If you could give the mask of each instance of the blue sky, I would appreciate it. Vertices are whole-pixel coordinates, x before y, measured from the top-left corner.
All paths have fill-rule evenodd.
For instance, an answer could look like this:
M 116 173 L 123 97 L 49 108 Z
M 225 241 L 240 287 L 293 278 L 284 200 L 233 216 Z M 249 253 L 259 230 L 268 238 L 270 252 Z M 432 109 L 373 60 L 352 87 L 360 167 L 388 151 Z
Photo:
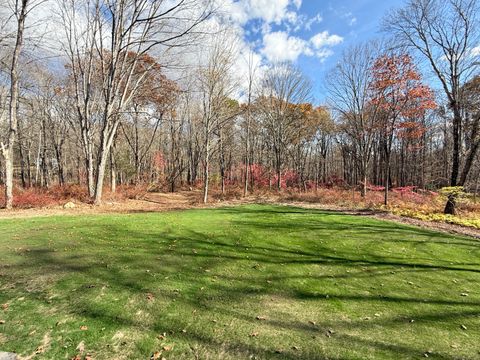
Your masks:
M 339 60 L 343 50 L 351 45 L 382 36 L 380 29 L 381 20 L 393 8 L 401 7 L 405 0 L 340 0 L 334 1 L 312 0 L 224 0 L 229 13 L 235 24 L 241 28 L 245 42 L 254 49 L 265 62 L 283 61 L 287 60 L 296 63 L 312 81 L 315 100 L 322 103 L 324 96 L 323 85 L 325 75 Z
M 390 9 L 402 6 L 404 0 L 353 0 L 337 1 L 305 0 L 302 5 L 300 11 L 309 14 L 320 12 L 323 16 L 323 21 L 312 28 L 312 32 L 327 30 L 331 33 L 337 34 L 343 38 L 343 41 L 332 49 L 333 54 L 322 62 L 310 57 L 301 56 L 297 61 L 298 64 L 314 83 L 314 90 L 317 98 L 322 98 L 323 92 L 321 85 L 326 72 L 334 66 L 339 59 L 343 50 L 347 47 L 357 43 L 382 36 L 380 25 L 383 17 L 387 15 Z

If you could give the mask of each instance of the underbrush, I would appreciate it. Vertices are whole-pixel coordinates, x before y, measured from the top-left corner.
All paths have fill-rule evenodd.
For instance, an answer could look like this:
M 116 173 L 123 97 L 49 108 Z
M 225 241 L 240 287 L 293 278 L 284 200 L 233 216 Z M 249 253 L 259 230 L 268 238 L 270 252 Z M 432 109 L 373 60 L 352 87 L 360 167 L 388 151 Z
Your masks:
M 22 209 L 35 208 L 40 208 L 59 205 L 63 205 L 68 202 L 91 204 L 92 200 L 89 196 L 85 185 L 69 184 L 67 185 L 56 185 L 48 188 L 40 187 L 33 187 L 27 188 L 15 187 L 13 204 L 14 208 Z M 147 191 L 147 185 L 136 186 L 126 185 L 117 186 L 117 191 L 113 194 L 108 188 L 105 189 L 104 198 L 105 201 L 123 201 L 129 199 L 137 199 L 142 197 Z M 5 200 L 4 187 L 0 187 L 0 204 L 3 204 Z
M 446 201 L 446 197 L 434 192 L 420 192 L 399 190 L 393 189 L 389 194 L 389 206 L 384 206 L 384 195 L 382 191 L 369 191 L 363 199 L 359 193 L 351 190 L 331 188 L 333 189 L 319 189 L 314 192 L 306 192 L 302 193 L 292 192 L 287 193 L 282 196 L 282 200 L 289 201 L 295 201 L 311 203 L 318 203 L 350 209 L 365 209 L 386 211 L 396 215 L 419 219 L 425 221 L 443 222 L 453 224 L 471 227 L 480 229 L 480 201 L 471 197 L 463 199 L 457 204 L 457 215 L 449 215 L 443 214 Z
M 305 202 L 303 203 L 321 204 L 336 208 L 385 211 L 396 215 L 419 219 L 425 221 L 443 222 L 476 228 L 480 230 L 480 201 L 472 196 L 462 198 L 457 207 L 457 216 L 443 214 L 446 197 L 439 193 L 419 190 L 409 187 L 393 189 L 389 194 L 389 206 L 383 206 L 384 196 L 383 191 L 371 188 L 363 198 L 358 191 L 339 187 L 321 188 L 304 192 L 297 189 L 286 189 L 280 192 L 273 189 L 256 187 L 253 191 L 249 189 L 249 198 L 258 201 Z M 17 186 L 14 190 L 14 207 L 19 209 L 40 208 L 55 206 L 62 206 L 69 202 L 91 204 L 92 202 L 85 185 L 70 184 L 63 186 L 53 186 L 49 188 L 41 188 L 35 187 L 24 189 Z M 136 186 L 130 185 L 120 185 L 113 194 L 107 186 L 104 193 L 104 202 L 120 202 L 130 199 L 141 199 L 149 192 L 158 192 L 156 188 L 145 184 Z M 211 186 L 209 193 L 209 202 L 216 202 L 237 201 L 243 199 L 243 188 L 239 186 L 227 186 L 223 194 L 218 186 Z M 178 190 L 184 192 L 202 192 L 200 185 L 193 188 L 189 187 L 179 188 Z M 0 204 L 4 202 L 4 190 L 0 186 Z M 201 195 L 197 201 L 201 202 Z

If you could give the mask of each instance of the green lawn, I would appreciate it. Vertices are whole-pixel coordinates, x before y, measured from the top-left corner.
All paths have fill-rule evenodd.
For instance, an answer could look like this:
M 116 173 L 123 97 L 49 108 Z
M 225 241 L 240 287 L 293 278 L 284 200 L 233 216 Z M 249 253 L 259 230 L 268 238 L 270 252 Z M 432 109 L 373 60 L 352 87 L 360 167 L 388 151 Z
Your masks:
M 157 350 L 167 359 L 417 359 L 427 356 L 434 359 L 480 359 L 480 242 L 373 219 L 298 208 L 257 205 L 242 207 L 142 214 L 37 218 L 0 221 L 0 306 L 0 332 L 0 350 L 11 351 L 27 356 L 37 353 L 34 359 L 70 359 L 78 354 L 90 354 L 93 359 L 148 359 Z

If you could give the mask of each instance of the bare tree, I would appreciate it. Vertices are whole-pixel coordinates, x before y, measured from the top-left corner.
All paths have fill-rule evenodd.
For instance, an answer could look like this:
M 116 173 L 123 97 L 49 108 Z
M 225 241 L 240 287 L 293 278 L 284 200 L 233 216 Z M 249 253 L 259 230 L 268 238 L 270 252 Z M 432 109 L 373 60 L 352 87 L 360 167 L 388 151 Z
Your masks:
M 94 195 L 94 204 L 101 204 L 104 178 L 110 150 L 120 122 L 121 115 L 140 89 L 150 73 L 155 67 L 155 62 L 148 66 L 143 66 L 142 59 L 154 50 L 164 50 L 169 47 L 182 45 L 182 39 L 193 33 L 195 28 L 211 14 L 210 7 L 199 0 L 154 1 L 144 0 L 137 1 L 127 0 L 84 0 L 84 11 L 90 19 L 83 43 L 78 41 L 78 20 L 74 18 L 79 1 L 71 1 L 62 14 L 67 32 L 68 42 L 67 50 L 72 66 L 80 70 L 80 81 L 76 80 L 81 86 L 76 95 L 78 106 L 82 111 L 79 117 L 82 129 L 96 116 L 99 124 L 99 138 Z M 88 113 L 93 81 L 92 76 L 93 70 L 100 81 L 100 102 L 97 114 Z M 83 66 L 84 70 L 79 69 L 85 54 L 87 58 L 87 65 Z M 84 142 L 91 144 L 91 134 Z M 82 51 L 86 44 L 87 51 Z
M 375 137 L 378 117 L 378 109 L 372 102 L 370 87 L 372 82 L 372 67 L 379 51 L 379 44 L 367 44 L 353 47 L 346 51 L 337 65 L 327 78 L 327 84 L 331 106 L 341 123 L 341 128 L 352 145 L 350 148 L 351 156 L 355 159 L 360 175 L 362 183 L 361 193 L 362 197 L 366 196 L 368 169 L 370 164 Z
M 252 51 L 249 51 L 247 60 L 248 70 L 247 89 L 246 91 L 247 101 L 245 105 L 246 109 L 244 118 L 245 120 L 244 127 L 245 125 L 245 155 L 244 174 L 244 178 L 243 195 L 245 198 L 248 194 L 249 175 L 250 163 L 250 143 L 252 115 L 252 108 L 253 88 L 256 75 L 258 69 L 258 65 L 254 61 L 254 55 Z
M 206 65 L 200 67 L 198 79 L 201 99 L 201 110 L 202 114 L 201 119 L 203 131 L 204 174 L 203 199 L 204 204 L 208 202 L 209 179 L 210 158 L 212 151 L 212 138 L 226 123 L 234 118 L 238 113 L 238 107 L 232 99 L 236 86 L 232 74 L 232 70 L 235 48 L 236 44 L 231 41 L 226 41 L 228 33 L 219 33 L 214 40 L 208 52 Z
M 390 32 L 401 45 L 410 47 L 419 53 L 428 63 L 432 71 L 438 80 L 447 99 L 452 116 L 452 134 L 453 140 L 450 186 L 464 186 L 473 161 L 467 160 L 461 170 L 462 156 L 462 125 L 464 121 L 461 93 L 462 84 L 469 80 L 474 73 L 478 73 L 478 52 L 474 50 L 479 45 L 480 33 L 478 26 L 478 1 L 474 0 L 409 0 L 406 6 L 395 11 L 386 18 L 384 27 L 386 31 Z M 451 214 L 455 213 L 455 199 L 452 195 L 445 206 L 445 213 Z M 477 149 L 472 147 L 466 155 L 466 159 L 474 159 Z
M 308 101 L 311 93 L 311 85 L 300 70 L 296 68 L 290 63 L 280 63 L 274 65 L 267 71 L 263 80 L 261 96 L 259 100 L 263 115 L 264 125 L 270 138 L 274 157 L 274 165 L 276 174 L 277 190 L 281 190 L 281 174 L 285 160 L 287 147 L 298 129 L 302 117 L 295 105 L 299 105 Z
M 24 44 L 24 35 L 25 23 L 28 12 L 29 0 L 17 0 L 14 5 L 14 14 L 16 21 L 16 38 L 10 68 L 10 89 L 9 112 L 9 126 L 8 135 L 6 141 L 0 143 L 1 151 L 5 161 L 5 208 L 11 209 L 13 205 L 13 168 L 14 146 L 17 133 L 18 123 L 17 114 L 18 110 L 19 90 L 19 82 L 18 67 L 21 51 Z

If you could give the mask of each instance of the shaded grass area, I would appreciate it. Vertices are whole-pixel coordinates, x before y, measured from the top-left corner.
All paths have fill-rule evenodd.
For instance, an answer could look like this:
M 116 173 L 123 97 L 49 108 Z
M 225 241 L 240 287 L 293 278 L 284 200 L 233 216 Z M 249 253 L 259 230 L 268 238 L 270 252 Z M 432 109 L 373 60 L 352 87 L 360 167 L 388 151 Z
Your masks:
M 0 304 L 8 304 L 0 312 L 0 349 L 40 359 L 60 359 L 89 354 L 95 359 L 147 359 L 157 350 L 167 359 L 416 359 L 426 356 L 436 359 L 480 359 L 480 242 L 393 223 L 317 210 L 275 206 L 254 205 L 238 207 L 163 213 L 85 217 L 58 217 L 0 221 Z

